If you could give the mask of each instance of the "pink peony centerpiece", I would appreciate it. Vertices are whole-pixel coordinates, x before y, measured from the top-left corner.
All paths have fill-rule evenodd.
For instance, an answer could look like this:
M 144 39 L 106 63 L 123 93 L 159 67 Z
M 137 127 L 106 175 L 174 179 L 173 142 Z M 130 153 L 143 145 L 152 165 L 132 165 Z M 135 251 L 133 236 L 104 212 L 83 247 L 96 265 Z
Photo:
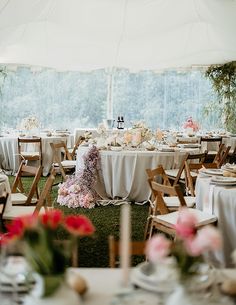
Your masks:
M 153 237 L 148 241 L 146 249 L 146 254 L 149 260 L 153 263 L 163 262 L 166 258 L 166 257 L 170 255 L 174 257 L 181 277 L 185 278 L 189 275 L 194 274 L 198 270 L 199 263 L 203 261 L 203 254 L 207 253 L 207 252 L 216 250 L 220 248 L 222 244 L 221 236 L 216 228 L 212 226 L 206 226 L 197 231 L 196 228 L 197 220 L 194 214 L 188 208 L 182 208 L 179 213 L 178 221 L 175 227 L 177 236 L 176 241 L 172 244 L 164 235 L 158 234 Z
M 199 130 L 199 126 L 197 122 L 193 121 L 193 118 L 191 117 L 189 117 L 185 123 L 184 121 L 183 128 L 186 129 L 190 128 L 194 131 L 192 132 L 197 132 Z

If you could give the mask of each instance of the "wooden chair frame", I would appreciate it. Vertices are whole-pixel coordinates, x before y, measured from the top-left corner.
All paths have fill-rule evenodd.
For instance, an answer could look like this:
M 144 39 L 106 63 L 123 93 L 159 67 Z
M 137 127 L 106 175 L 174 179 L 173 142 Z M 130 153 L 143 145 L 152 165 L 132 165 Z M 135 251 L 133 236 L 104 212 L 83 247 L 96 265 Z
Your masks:
M 75 157 L 76 152 L 79 146 L 85 141 L 85 137 L 81 136 L 80 135 L 76 142 L 71 153 L 70 154 L 72 159 L 76 158 Z
M 163 198 L 164 194 L 166 194 L 172 196 L 178 196 L 180 203 L 180 208 L 184 207 L 186 208 L 187 207 L 186 202 L 182 193 L 179 185 L 171 186 L 165 186 L 158 183 L 154 181 L 151 183 L 153 191 L 156 196 L 155 200 L 161 215 L 169 214 L 169 212 L 165 204 L 165 202 Z M 155 221 L 155 217 L 153 217 L 152 220 L 151 230 L 150 235 L 151 236 L 153 231 L 153 227 L 175 238 L 176 233 L 174 227 L 172 226 L 165 225 L 165 221 L 164 220 L 159 222 Z M 216 224 L 217 222 L 217 218 L 213 217 L 211 217 L 208 224 Z M 196 226 L 196 230 L 202 227 L 207 224 L 203 223 L 205 224 L 200 225 L 200 224 Z M 193 211 L 198 211 L 199 213 L 206 214 L 202 212 L 194 209 L 190 209 Z M 174 214 L 179 212 L 174 212 L 170 214 L 172 215 L 177 214 Z
M 26 165 L 26 161 L 24 159 L 21 163 L 13 183 L 11 191 L 13 193 L 18 193 L 16 192 L 24 193 L 24 189 L 22 181 L 22 177 L 26 174 L 33 176 L 34 176 L 34 178 L 27 196 L 27 199 L 23 205 L 31 205 L 32 200 L 34 195 L 36 194 L 36 198 L 39 199 L 39 195 L 38 184 L 42 174 L 42 166 L 36 167 Z
M 109 253 L 109 267 L 114 268 L 118 265 L 118 261 L 117 263 L 116 259 L 120 254 L 120 243 L 119 241 L 115 241 L 115 239 L 113 235 L 109 235 L 108 239 Z M 146 242 L 144 241 L 134 241 L 130 242 L 130 251 L 131 255 L 145 256 L 145 250 Z
M 71 167 L 67 169 L 65 166 L 64 168 L 61 162 L 61 154 L 64 150 L 64 160 L 74 161 L 70 153 L 69 152 L 65 142 L 61 141 L 63 142 L 55 143 L 50 143 L 53 153 L 53 160 L 54 164 L 53 165 L 55 169 L 55 163 L 58 165 L 59 169 L 64 181 L 66 180 L 66 170 L 70 170 L 72 169 Z
M 47 201 L 50 196 L 50 191 L 52 187 L 53 183 L 55 179 L 55 171 L 52 171 L 46 182 L 37 202 L 36 206 L 13 206 L 11 207 L 11 211 L 7 211 L 5 209 L 5 213 L 3 214 L 3 218 L 4 222 L 9 221 L 17 217 L 24 215 L 30 214 L 34 214 L 38 215 L 39 214 L 42 207 L 46 210 L 48 209 L 47 202 Z M 11 212 L 12 211 L 14 211 L 14 208 L 17 213 L 15 214 Z
M 207 155 L 207 151 L 203 152 L 205 153 L 193 154 L 187 153 L 183 159 L 182 163 L 181 164 L 177 174 L 176 177 L 171 176 L 167 174 L 168 179 L 173 181 L 173 185 L 175 185 L 179 184 L 180 181 L 183 183 L 185 183 L 185 179 L 183 180 L 181 181 L 181 177 L 181 176 L 184 171 L 185 164 L 186 160 L 188 162 L 192 160 L 198 160 L 203 163 L 204 162 Z
M 18 149 L 20 157 L 20 161 L 21 160 L 38 161 L 42 167 L 42 141 L 41 137 L 35 137 L 33 138 L 18 138 Z M 32 154 L 30 155 L 27 154 L 27 155 L 22 154 L 22 152 L 21 145 L 25 145 L 28 144 L 35 144 L 36 147 L 38 147 L 37 153 L 38 151 L 39 155 L 37 155 L 33 154 L 35 152 L 31 152 Z
M 231 146 L 226 146 L 223 144 L 221 144 L 217 153 L 213 161 L 213 163 L 217 163 L 216 164 L 219 169 L 226 161 L 229 154 L 229 152 L 231 148 Z

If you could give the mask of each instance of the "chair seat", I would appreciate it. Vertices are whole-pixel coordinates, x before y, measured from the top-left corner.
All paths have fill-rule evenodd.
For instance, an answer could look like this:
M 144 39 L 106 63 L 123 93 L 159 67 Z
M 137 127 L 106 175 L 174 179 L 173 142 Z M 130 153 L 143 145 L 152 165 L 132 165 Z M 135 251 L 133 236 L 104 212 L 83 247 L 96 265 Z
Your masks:
M 65 160 L 61 162 L 62 166 L 66 168 L 72 168 L 76 166 L 76 161 L 74 160 Z M 54 163 L 54 166 L 59 166 L 59 164 L 58 163 Z
M 217 153 L 217 151 L 210 150 L 212 151 L 208 151 L 208 155 L 216 155 Z
M 176 208 L 180 206 L 180 204 L 179 200 L 177 196 L 169 196 L 171 197 L 164 196 L 164 200 L 166 204 L 166 205 L 168 208 L 175 207 L 176 207 Z M 196 197 L 188 196 L 184 196 L 184 198 L 186 202 L 187 207 L 191 208 L 195 206 L 196 202 Z
M 17 204 L 19 205 L 24 204 L 27 200 L 27 196 L 25 194 L 21 193 L 11 193 L 11 197 L 12 205 L 17 205 Z M 36 198 L 32 198 L 31 202 L 32 204 L 36 204 L 37 203 L 37 199 Z
M 173 178 L 177 177 L 177 176 L 179 169 L 168 169 L 170 170 L 165 170 L 166 175 L 170 177 L 175 177 Z M 195 178 L 197 177 L 197 173 L 192 171 L 191 174 L 191 176 Z M 182 173 L 180 179 L 184 180 L 185 179 L 185 175 L 183 171 Z
M 24 156 L 38 156 L 39 158 L 40 154 L 39 152 L 21 152 L 21 155 Z
M 159 215 L 153 216 L 153 220 L 156 222 L 161 224 L 167 227 L 172 228 L 176 225 L 179 214 L 179 210 L 175 212 L 170 213 L 163 215 Z M 200 227 L 208 224 L 212 224 L 216 222 L 217 221 L 217 217 L 213 215 L 208 214 L 197 209 L 188 208 L 196 217 L 198 221 L 196 227 Z
M 4 211 L 3 218 L 3 219 L 10 220 L 17 218 L 15 217 L 20 217 L 26 215 L 32 215 L 35 209 L 35 207 L 33 206 L 12 206 L 12 207 Z M 42 207 L 39 213 L 41 214 L 45 212 L 45 209 L 43 208 Z

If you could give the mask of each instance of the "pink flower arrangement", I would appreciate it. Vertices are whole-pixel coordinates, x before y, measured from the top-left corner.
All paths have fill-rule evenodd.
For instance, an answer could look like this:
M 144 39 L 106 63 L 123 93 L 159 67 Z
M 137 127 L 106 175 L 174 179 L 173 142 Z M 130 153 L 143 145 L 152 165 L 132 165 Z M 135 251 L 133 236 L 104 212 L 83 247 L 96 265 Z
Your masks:
M 71 253 L 72 249 L 76 244 L 78 237 L 89 236 L 94 233 L 95 229 L 90 220 L 85 215 L 72 215 L 66 216 L 59 210 L 48 210 L 45 214 L 33 215 L 27 215 L 14 219 L 7 227 L 8 232 L 0 235 L 1 247 L 7 246 L 7 245 L 18 241 L 22 241 L 22 251 L 33 270 L 43 277 L 50 276 L 58 276 L 62 279 L 68 264 L 68 259 Z M 68 243 L 64 246 L 61 244 L 56 242 L 59 228 L 66 231 L 69 237 L 67 239 Z M 45 287 L 44 296 L 51 294 L 58 286 L 61 282 L 57 282 L 57 285 L 53 286 Z
M 22 249 L 25 256 L 34 271 L 38 273 L 43 277 L 48 276 L 56 276 L 63 278 L 68 262 L 68 257 L 78 237 L 91 235 L 94 233 L 95 229 L 90 220 L 83 215 L 64 216 L 60 210 L 48 210 L 45 214 L 35 215 L 27 215 L 14 219 L 7 227 L 8 232 L 0 235 L 1 247 L 3 247 L 18 241 L 23 241 L 23 245 Z M 69 235 L 68 241 L 70 242 L 66 248 L 56 242 L 58 229 L 63 228 Z M 44 296 L 51 294 L 56 289 L 60 283 L 60 281 L 54 286 L 45 287 Z
M 169 255 L 175 256 L 176 263 L 180 271 L 180 275 L 185 276 L 196 272 L 198 265 L 203 259 L 203 254 L 212 251 L 219 249 L 222 245 L 222 238 L 217 229 L 211 226 L 206 226 L 201 229 L 197 230 L 196 229 L 197 220 L 194 214 L 187 208 L 182 208 L 179 212 L 178 222 L 175 226 L 176 234 L 176 240 L 173 244 L 162 235 L 156 235 L 148 241 L 146 249 L 146 254 L 149 260 L 154 263 L 161 262 Z
M 92 146 L 88 153 L 83 156 L 84 164 L 83 168 L 79 169 L 74 175 L 68 176 L 67 180 L 59 186 L 58 195 L 57 201 L 62 205 L 68 206 L 70 208 L 75 208 L 79 207 L 88 208 L 94 208 L 98 196 L 94 188 L 97 176 L 98 163 L 99 159 L 99 152 L 96 146 Z
M 183 128 L 185 129 L 189 128 L 193 129 L 194 133 L 195 132 L 199 130 L 199 126 L 197 122 L 193 121 L 192 117 L 189 117 L 185 123 L 183 124 Z

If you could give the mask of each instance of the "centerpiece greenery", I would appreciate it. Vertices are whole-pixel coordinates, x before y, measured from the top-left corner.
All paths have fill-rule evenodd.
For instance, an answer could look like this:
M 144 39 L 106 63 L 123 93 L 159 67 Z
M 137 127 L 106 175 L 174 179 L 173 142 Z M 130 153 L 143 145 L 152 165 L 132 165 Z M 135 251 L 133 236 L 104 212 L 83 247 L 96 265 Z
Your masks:
M 215 91 L 218 97 L 218 103 L 213 105 L 215 107 L 210 107 L 206 110 L 207 114 L 213 110 L 215 111 L 217 107 L 223 115 L 223 124 L 227 131 L 231 132 L 236 133 L 236 61 L 232 61 L 223 65 L 212 65 L 206 70 L 205 75 L 210 80 Z

